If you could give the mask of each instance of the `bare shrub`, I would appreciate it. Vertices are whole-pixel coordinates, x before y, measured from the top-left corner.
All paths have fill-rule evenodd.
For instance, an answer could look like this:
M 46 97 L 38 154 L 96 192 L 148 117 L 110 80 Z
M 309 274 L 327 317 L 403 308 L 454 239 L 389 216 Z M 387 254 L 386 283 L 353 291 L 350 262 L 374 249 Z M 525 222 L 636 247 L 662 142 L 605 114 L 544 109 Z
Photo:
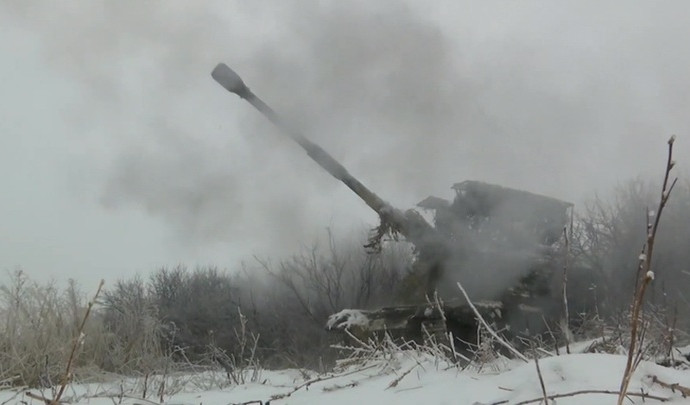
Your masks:
M 225 371 L 229 383 L 240 384 L 244 384 L 248 382 L 257 382 L 261 374 L 261 367 L 259 358 L 257 356 L 257 349 L 260 336 L 247 330 L 247 319 L 242 313 L 239 307 L 238 312 L 240 320 L 239 328 L 235 328 L 235 333 L 238 343 L 237 353 L 230 353 L 220 348 L 213 343 L 208 346 L 208 354 L 212 362 L 219 364 Z
M 579 215 L 574 228 L 573 253 L 579 268 L 573 270 L 589 273 L 578 280 L 569 280 L 569 284 L 580 282 L 579 286 L 570 288 L 588 293 L 579 295 L 594 305 L 587 307 L 582 303 L 575 302 L 576 310 L 595 310 L 603 317 L 608 317 L 627 308 L 630 301 L 630 293 L 635 287 L 637 275 L 629 269 L 637 267 L 637 259 L 646 238 L 646 212 L 657 206 L 658 194 L 657 186 L 652 183 L 637 179 L 618 187 L 610 200 L 599 197 L 588 203 L 583 213 Z M 690 188 L 690 182 L 677 182 L 673 192 L 675 197 L 673 203 L 666 207 L 660 223 L 655 250 L 655 282 L 649 286 L 648 297 L 649 302 L 656 305 L 667 305 L 671 302 L 680 303 L 678 310 L 680 323 L 678 327 L 687 329 L 690 325 L 681 323 L 690 316 L 690 304 L 685 297 L 685 293 L 690 287 L 690 276 L 686 275 L 690 252 L 685 245 L 690 238 Z
M 336 353 L 328 348 L 338 340 L 332 336 L 322 332 L 328 316 L 345 308 L 369 308 L 394 301 L 396 288 L 402 277 L 410 267 L 411 257 L 410 251 L 402 244 L 388 244 L 379 253 L 368 253 L 362 248 L 361 243 L 337 241 L 329 229 L 325 246 L 317 243 L 290 258 L 275 265 L 267 260 L 257 259 L 258 263 L 270 276 L 273 301 L 266 303 L 274 315 L 272 323 L 278 326 L 280 335 L 274 343 L 278 343 L 282 352 L 287 354 L 286 361 L 317 369 L 331 368 L 335 361 Z
M 65 291 L 60 291 L 52 282 L 40 283 L 30 280 L 23 271 L 19 270 L 12 273 L 8 282 L 0 286 L 0 381 L 10 381 L 14 384 L 35 387 L 51 387 L 60 383 L 64 373 L 64 367 L 69 357 L 74 337 L 78 330 L 86 309 L 85 300 L 74 282 L 70 282 Z M 100 327 L 97 322 L 85 325 L 84 333 L 89 339 L 85 339 L 79 350 L 83 355 L 74 360 L 74 367 L 80 367 L 93 361 L 96 351 L 101 349 L 99 340 L 91 338 L 100 335 Z
M 147 287 L 141 277 L 135 277 L 127 281 L 122 280 L 117 282 L 114 287 L 106 291 L 104 300 L 103 320 L 104 326 L 106 350 L 98 365 L 105 370 L 123 374 L 138 372 L 146 374 L 159 370 L 162 366 L 163 353 L 162 340 L 164 332 L 164 326 L 159 318 L 157 309 L 147 293 Z
M 237 311 L 239 293 L 231 275 L 214 267 L 199 267 L 190 272 L 182 266 L 171 270 L 161 269 L 154 273 L 149 280 L 149 290 L 152 301 L 158 311 L 159 320 L 169 326 L 168 339 L 170 344 L 183 349 L 186 355 L 193 359 L 202 358 L 208 345 L 214 343 L 223 349 L 233 351 L 237 341 L 234 330 L 239 324 L 239 317 Z
M 146 395 L 165 394 L 174 390 L 172 376 L 182 371 L 209 371 L 209 367 L 221 365 L 230 384 L 256 380 L 264 364 L 274 367 L 305 367 L 325 371 L 334 365 L 336 352 L 329 347 L 339 338 L 323 331 L 326 318 L 334 311 L 347 307 L 369 307 L 392 301 L 395 287 L 408 267 L 409 251 L 405 247 L 398 251 L 390 247 L 377 254 L 367 254 L 359 242 L 339 245 L 330 233 L 327 243 L 283 261 L 276 267 L 267 264 L 262 273 L 243 265 L 243 272 L 229 273 L 213 267 L 159 269 L 149 277 L 138 276 L 122 280 L 106 288 L 97 308 L 92 313 L 73 368 L 76 379 L 95 381 L 101 371 L 139 377 Z M 60 383 L 72 340 L 87 307 L 85 296 L 72 281 L 63 292 L 50 283 L 40 284 L 32 281 L 18 271 L 0 290 L 0 382 L 41 387 L 54 387 Z

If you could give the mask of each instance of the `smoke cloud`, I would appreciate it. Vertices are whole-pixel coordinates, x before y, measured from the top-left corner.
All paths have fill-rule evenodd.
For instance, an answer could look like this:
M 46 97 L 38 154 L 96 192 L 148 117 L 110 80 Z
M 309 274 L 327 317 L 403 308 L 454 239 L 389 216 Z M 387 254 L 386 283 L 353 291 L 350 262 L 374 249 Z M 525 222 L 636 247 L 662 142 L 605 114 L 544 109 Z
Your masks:
M 538 192 L 574 202 L 636 174 L 656 174 L 668 134 L 689 130 L 685 115 L 690 85 L 685 73 L 690 67 L 690 52 L 684 42 L 688 29 L 676 9 L 641 4 L 608 10 L 597 3 L 558 7 L 501 6 L 448 2 L 432 6 L 390 1 L 327 2 L 307 0 L 262 2 L 148 3 L 129 1 L 68 4 L 11 2 L 1 6 L 7 16 L 37 39 L 46 62 L 80 86 L 84 99 L 70 102 L 71 120 L 92 139 L 75 138 L 92 146 L 83 165 L 104 162 L 93 199 L 111 209 L 139 208 L 168 224 L 182 243 L 196 245 L 235 243 L 247 248 L 289 252 L 327 225 L 376 222 L 376 217 L 341 185 L 327 175 L 245 103 L 222 89 L 209 78 L 212 67 L 222 60 L 235 69 L 253 91 L 324 148 L 374 191 L 404 209 L 430 194 L 451 197 L 450 186 L 465 179 L 475 179 Z M 680 138 L 678 155 L 681 160 L 689 149 Z M 650 25 L 649 21 L 664 21 L 663 25 Z

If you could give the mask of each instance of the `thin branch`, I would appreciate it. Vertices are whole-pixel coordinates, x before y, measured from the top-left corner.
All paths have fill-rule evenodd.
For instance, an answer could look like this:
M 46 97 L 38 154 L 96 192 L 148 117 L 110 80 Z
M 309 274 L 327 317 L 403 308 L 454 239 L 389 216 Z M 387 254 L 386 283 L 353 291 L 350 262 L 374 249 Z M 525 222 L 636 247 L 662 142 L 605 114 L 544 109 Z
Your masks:
M 528 363 L 529 361 L 527 357 L 525 356 L 499 336 L 489 325 L 484 319 L 479 312 L 470 299 L 466 291 L 459 281 L 457 285 L 467 302 L 470 307 L 473 311 L 475 315 L 480 322 L 485 328 L 501 345 L 505 347 L 517 357 L 522 360 Z
M 552 400 L 560 398 L 578 396 L 576 395 L 595 394 L 620 395 L 620 391 L 606 390 L 580 390 L 567 393 L 549 395 L 548 398 Z M 635 397 L 640 397 L 644 399 L 653 399 L 662 402 L 668 402 L 671 398 L 652 395 L 644 393 L 627 393 L 626 396 Z M 533 403 L 537 403 L 544 400 L 543 396 L 538 398 L 536 398 L 515 403 L 514 405 L 524 405 Z M 487 405 L 499 405 L 508 404 L 511 400 L 500 400 L 502 401 L 493 402 Z
M 411 368 L 404 372 L 398 377 L 391 382 L 387 387 L 386 390 L 396 387 L 403 378 L 409 374 L 416 368 L 418 364 L 414 364 Z
M 657 378 L 659 377 L 655 376 L 651 376 L 654 383 L 656 383 L 665 388 L 670 389 L 675 393 L 677 389 L 685 399 L 690 396 L 690 388 L 680 385 L 677 383 L 670 384 L 662 381 Z
M 566 346 L 566 353 L 570 355 L 570 322 L 568 301 L 567 294 L 568 272 L 570 253 L 570 239 L 566 227 L 563 228 L 563 233 L 565 244 L 564 261 L 562 275 L 562 302 L 563 306 L 564 326 L 563 324 Z M 572 210 L 571 213 L 571 232 L 572 234 Z
M 534 355 L 534 359 L 537 372 L 542 392 L 543 396 L 544 404 L 548 405 L 548 396 L 546 390 L 545 385 L 541 371 L 539 366 L 538 357 L 535 351 Z
M 319 382 L 358 373 L 359 372 L 376 367 L 377 365 L 376 364 L 360 368 L 344 373 L 324 376 L 320 376 L 313 379 L 307 381 L 295 387 L 290 391 L 286 393 L 274 395 L 271 397 L 271 401 L 282 399 L 289 397 L 296 392 L 305 387 L 308 387 L 313 384 Z
M 42 395 L 38 395 L 34 394 L 31 392 L 25 392 L 26 396 L 32 399 L 33 399 L 44 402 L 47 405 L 56 405 L 60 403 L 56 400 L 52 400 L 48 399 Z
M 62 380 L 60 388 L 56 396 L 52 401 L 54 403 L 58 403 L 63 395 L 67 385 L 71 379 L 72 375 L 72 370 L 73 364 L 76 358 L 76 351 L 83 341 L 84 337 L 83 331 L 91 310 L 101 291 L 104 284 L 104 280 L 101 280 L 93 299 L 88 303 L 86 311 L 78 328 L 76 336 L 74 338 L 71 350 Z
M 643 277 L 642 282 L 636 290 L 632 306 L 631 335 L 626 365 L 621 384 L 617 405 L 622 405 L 631 380 L 634 372 L 642 358 L 638 356 L 638 331 L 640 320 L 640 316 L 644 302 L 644 296 L 648 286 L 654 280 L 654 272 L 651 271 L 651 265 L 654 249 L 654 244 L 660 221 L 661 215 L 669 199 L 671 192 L 677 181 L 677 178 L 673 180 L 669 188 L 668 183 L 671 171 L 675 165 L 673 158 L 673 146 L 676 136 L 672 136 L 668 142 L 668 154 L 661 194 L 653 226 L 649 220 L 651 214 L 648 210 L 647 219 L 647 236 L 646 243 L 639 257 L 638 264 L 638 274 L 636 278 L 636 283 L 639 282 L 639 278 Z
M 20 395 L 23 392 L 21 391 L 16 391 L 15 394 L 10 397 L 6 400 L 1 403 L 0 404 L 1 405 L 5 405 L 9 403 L 11 402 L 9 401 L 14 401 L 16 397 Z
M 573 397 L 577 395 L 596 394 L 615 395 L 619 395 L 620 391 L 602 390 L 582 390 L 578 391 L 568 392 L 564 394 L 559 394 L 549 395 L 547 399 L 555 399 L 569 397 Z M 630 392 L 625 395 L 631 397 L 637 397 L 645 399 L 654 399 L 661 402 L 666 402 L 671 400 L 671 398 L 657 396 L 643 393 Z M 532 403 L 543 401 L 545 397 L 538 397 L 540 398 L 529 399 L 525 401 L 516 402 L 514 405 L 521 405 L 534 404 Z M 509 403 L 511 401 L 506 399 L 502 401 L 493 402 L 487 405 L 501 405 Z

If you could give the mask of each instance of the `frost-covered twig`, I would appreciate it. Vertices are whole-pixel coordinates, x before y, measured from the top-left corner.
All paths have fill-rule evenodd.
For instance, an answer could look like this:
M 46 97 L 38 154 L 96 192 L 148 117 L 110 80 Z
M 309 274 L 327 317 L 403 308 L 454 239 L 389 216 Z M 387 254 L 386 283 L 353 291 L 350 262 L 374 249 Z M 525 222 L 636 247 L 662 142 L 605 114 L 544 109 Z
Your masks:
M 403 378 L 409 374 L 416 368 L 418 364 L 416 364 L 411 367 L 405 372 L 403 373 L 395 379 L 387 386 L 386 390 L 392 388 L 396 387 Z
M 104 284 L 104 280 L 101 280 L 93 299 L 88 303 L 87 308 L 74 338 L 69 358 L 68 359 L 64 374 L 62 379 L 60 388 L 51 403 L 58 403 L 63 395 L 67 385 L 72 377 L 72 369 L 76 356 L 77 349 L 83 344 L 84 338 L 85 336 L 83 332 L 88 318 L 95 303 L 101 291 Z
M 570 239 L 566 227 L 564 227 L 563 232 L 565 245 L 564 260 L 562 276 L 562 288 L 563 320 L 563 332 L 565 337 L 566 353 L 570 355 L 570 343 L 571 337 L 570 324 L 569 309 L 567 295 L 568 270 L 570 254 Z M 570 227 L 572 234 L 573 219 L 571 210 L 571 220 Z
M 32 392 L 26 392 L 25 395 L 30 398 L 36 400 L 44 402 L 47 405 L 56 405 L 60 403 L 56 400 L 51 400 L 42 395 L 33 394 Z
M 143 402 L 147 404 L 159 405 L 160 403 L 158 402 L 132 395 L 122 393 L 115 395 L 110 395 L 106 393 L 96 393 L 98 394 L 84 396 L 84 398 L 88 400 L 93 399 L 98 399 L 100 398 L 113 400 L 113 403 L 121 404 L 123 399 L 131 399 L 135 403 L 139 403 Z M 116 398 L 118 402 L 115 402 Z
M 538 357 L 538 356 L 535 349 L 534 358 L 535 364 L 543 396 L 544 404 L 547 405 L 549 404 L 548 400 L 548 396 L 546 390 L 545 385 L 541 371 L 539 366 Z
M 620 391 L 606 390 L 581 390 L 567 393 L 550 395 L 546 398 L 551 400 L 555 399 L 580 395 L 593 394 L 602 394 L 619 395 Z M 626 393 L 625 396 L 638 397 L 645 399 L 652 399 L 664 402 L 668 401 L 672 398 L 658 396 L 645 393 Z M 537 403 L 544 401 L 544 397 L 539 397 L 514 403 L 513 405 L 525 405 L 533 403 Z M 510 400 L 502 400 L 500 401 L 492 402 L 486 405 L 501 405 L 510 403 Z
M 19 390 L 15 392 L 15 394 L 10 397 L 6 400 L 1 403 L 0 404 L 1 405 L 5 405 L 15 400 L 17 396 L 18 396 L 23 393 L 21 392 L 23 391 Z
M 273 395 L 270 400 L 272 401 L 289 397 L 296 392 L 303 388 L 308 387 L 312 384 L 328 380 L 345 376 L 358 373 L 362 371 L 376 367 L 376 365 L 371 365 L 365 367 L 356 369 L 348 372 L 337 374 L 316 377 L 316 378 L 309 380 L 295 387 L 290 391 L 286 393 Z
M 528 358 L 521 353 L 497 334 L 484 319 L 479 312 L 470 299 L 466 291 L 459 281 L 457 285 L 467 302 L 479 321 L 485 328 L 499 343 L 505 347 L 512 353 L 517 357 L 526 362 L 529 362 Z
M 656 383 L 665 388 L 671 389 L 674 394 L 677 389 L 684 398 L 690 397 L 690 388 L 680 385 L 677 383 L 670 384 L 662 381 L 657 378 L 659 377 L 655 376 L 651 376 L 653 382 Z
M 654 278 L 654 273 L 651 268 L 651 263 L 654 250 L 654 244 L 660 221 L 661 215 L 668 201 L 672 190 L 677 182 L 677 178 L 673 180 L 669 187 L 669 181 L 670 173 L 675 164 L 672 158 L 675 135 L 668 140 L 668 155 L 662 189 L 657 211 L 654 214 L 655 219 L 653 225 L 650 219 L 653 214 L 649 212 L 647 214 L 647 236 L 646 241 L 638 260 L 638 267 L 636 283 L 643 277 L 636 290 L 633 301 L 632 309 L 631 330 L 631 334 L 626 365 L 621 384 L 617 405 L 622 405 L 633 374 L 642 358 L 635 353 L 639 352 L 638 343 L 638 330 L 640 327 L 640 316 L 644 301 L 644 296 L 647 288 Z

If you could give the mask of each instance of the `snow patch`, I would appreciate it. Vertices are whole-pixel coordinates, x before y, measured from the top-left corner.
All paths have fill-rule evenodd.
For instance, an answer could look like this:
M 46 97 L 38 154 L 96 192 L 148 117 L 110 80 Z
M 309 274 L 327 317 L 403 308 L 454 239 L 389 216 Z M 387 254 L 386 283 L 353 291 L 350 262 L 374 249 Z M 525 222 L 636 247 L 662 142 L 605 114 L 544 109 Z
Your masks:
M 329 330 L 337 329 L 342 330 L 346 330 L 353 326 L 356 326 L 364 328 L 368 327 L 370 323 L 369 319 L 363 311 L 355 309 L 345 309 L 329 316 L 325 327 Z
M 409 352 L 396 353 L 400 361 L 389 363 L 390 367 L 361 366 L 340 373 L 316 375 L 303 373 L 296 370 L 264 371 L 260 382 L 209 389 L 179 390 L 175 395 L 165 395 L 165 404 L 195 405 L 200 403 L 221 405 L 251 403 L 305 405 L 310 404 L 357 405 L 380 404 L 413 405 L 419 404 L 440 405 L 514 404 L 524 401 L 538 402 L 543 396 L 534 363 L 513 362 L 507 371 L 493 362 L 462 369 L 439 363 L 437 359 L 415 356 Z M 616 395 L 601 393 L 618 391 L 627 356 L 604 354 L 574 354 L 541 358 L 539 362 L 547 395 L 560 395 L 585 391 L 589 392 L 559 398 L 552 402 L 560 405 L 601 405 L 615 403 Z M 633 376 L 629 392 L 638 394 L 642 392 L 669 400 L 663 404 L 681 405 L 689 402 L 677 389 L 673 390 L 668 386 L 690 387 L 690 372 L 657 365 L 643 360 Z M 150 403 L 157 399 L 155 395 L 149 395 L 147 400 L 141 400 L 142 390 L 122 392 L 122 382 L 85 385 L 73 384 L 64 399 L 74 404 L 111 405 L 115 402 L 127 405 Z M 43 401 L 34 400 L 26 396 L 26 390 L 0 390 L 0 403 L 25 403 L 29 405 L 42 405 Z M 632 395 L 625 403 L 638 405 L 658 402 Z M 343 315 L 354 315 L 351 319 L 360 319 L 354 311 L 347 310 Z M 41 392 L 51 398 L 50 389 Z M 41 390 L 29 390 L 37 394 Z

